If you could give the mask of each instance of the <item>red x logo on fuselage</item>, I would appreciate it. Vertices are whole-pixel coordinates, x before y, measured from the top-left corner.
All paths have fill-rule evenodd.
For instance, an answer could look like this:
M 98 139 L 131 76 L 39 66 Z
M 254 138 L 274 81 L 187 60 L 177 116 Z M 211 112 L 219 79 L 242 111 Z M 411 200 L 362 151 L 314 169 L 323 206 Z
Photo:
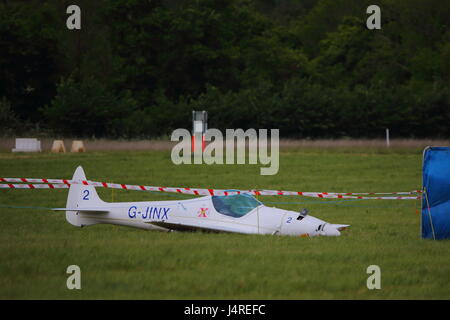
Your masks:
M 209 209 L 210 208 L 200 208 L 200 212 L 198 216 L 199 217 L 207 217 L 207 216 L 206 214 Z

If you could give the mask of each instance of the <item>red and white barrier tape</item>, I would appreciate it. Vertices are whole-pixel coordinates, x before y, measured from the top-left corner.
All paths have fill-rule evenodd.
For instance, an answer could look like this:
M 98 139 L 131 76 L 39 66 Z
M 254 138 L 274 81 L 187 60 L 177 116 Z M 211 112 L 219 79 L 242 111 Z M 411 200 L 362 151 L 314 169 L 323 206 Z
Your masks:
M 84 181 L 60 179 L 46 179 L 24 178 L 0 178 L 0 182 L 20 182 L 23 184 L 0 184 L 0 189 L 6 189 L 10 188 L 19 189 L 61 189 L 68 188 L 72 184 L 80 184 L 106 188 L 146 191 L 156 191 L 195 195 L 229 195 L 245 193 L 249 193 L 256 196 L 274 196 L 279 195 L 290 196 L 294 195 L 299 196 L 322 198 L 356 199 L 385 200 L 406 200 L 421 199 L 421 196 L 411 196 L 422 192 L 419 190 L 408 192 L 374 193 L 340 193 L 318 192 L 303 192 L 275 190 L 234 190 L 212 189 L 184 188 L 147 186 L 139 185 L 130 185 L 110 183 L 90 181 L 82 180 Z M 379 195 L 391 195 L 389 196 L 377 196 Z

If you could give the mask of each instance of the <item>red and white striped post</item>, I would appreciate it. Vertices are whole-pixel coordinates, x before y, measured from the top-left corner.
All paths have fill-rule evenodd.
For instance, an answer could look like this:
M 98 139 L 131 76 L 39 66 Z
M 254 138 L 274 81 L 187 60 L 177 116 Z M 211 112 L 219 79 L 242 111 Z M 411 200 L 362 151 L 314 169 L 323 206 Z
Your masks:
M 207 112 L 205 111 L 192 111 L 193 119 L 192 142 L 191 146 L 192 148 L 192 152 L 195 153 L 196 151 L 196 141 L 201 144 L 201 151 L 203 152 L 206 146 L 205 138 L 205 134 L 207 130 Z

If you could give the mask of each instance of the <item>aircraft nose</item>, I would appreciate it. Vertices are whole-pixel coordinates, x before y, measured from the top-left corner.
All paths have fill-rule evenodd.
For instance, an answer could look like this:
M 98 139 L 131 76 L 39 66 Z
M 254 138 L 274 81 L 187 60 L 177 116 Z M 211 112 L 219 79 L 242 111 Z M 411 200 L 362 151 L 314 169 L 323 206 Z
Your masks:
M 326 224 L 323 229 L 323 234 L 326 236 L 340 236 L 340 231 L 334 226 L 330 224 Z

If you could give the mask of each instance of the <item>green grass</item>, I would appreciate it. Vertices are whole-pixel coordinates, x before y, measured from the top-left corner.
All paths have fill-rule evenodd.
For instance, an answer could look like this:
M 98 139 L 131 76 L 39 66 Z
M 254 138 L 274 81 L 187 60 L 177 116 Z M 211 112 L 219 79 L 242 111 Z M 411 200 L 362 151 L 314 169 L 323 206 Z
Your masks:
M 418 201 L 356 201 L 338 202 L 296 197 L 261 197 L 268 205 L 295 210 L 307 207 L 312 215 L 329 222 L 351 224 L 350 228 L 337 238 L 305 238 L 253 235 L 190 233 L 161 233 L 108 225 L 96 225 L 80 229 L 68 224 L 63 213 L 37 209 L 0 208 L 0 299 L 291 299 L 450 299 L 449 241 L 421 240 L 419 233 L 420 216 L 417 212 Z M 162 186 L 233 188 L 261 188 L 306 191 L 366 192 L 410 191 L 421 187 L 421 150 L 412 149 L 372 150 L 360 148 L 338 149 L 311 149 L 283 151 L 280 156 L 280 170 L 276 176 L 259 176 L 259 165 L 172 165 L 169 151 L 151 152 L 115 152 L 76 154 L 20 154 L 0 153 L 0 177 L 70 178 L 77 165 L 83 166 L 90 180 Z M 10 206 L 61 207 L 65 205 L 67 190 L 0 190 L 0 204 Z M 104 189 L 98 189 L 103 200 L 125 201 L 187 198 L 188 196 Z M 82 274 L 82 290 L 66 289 L 66 268 L 73 264 L 80 266 Z M 381 267 L 381 290 L 367 290 L 367 267 L 374 264 Z

